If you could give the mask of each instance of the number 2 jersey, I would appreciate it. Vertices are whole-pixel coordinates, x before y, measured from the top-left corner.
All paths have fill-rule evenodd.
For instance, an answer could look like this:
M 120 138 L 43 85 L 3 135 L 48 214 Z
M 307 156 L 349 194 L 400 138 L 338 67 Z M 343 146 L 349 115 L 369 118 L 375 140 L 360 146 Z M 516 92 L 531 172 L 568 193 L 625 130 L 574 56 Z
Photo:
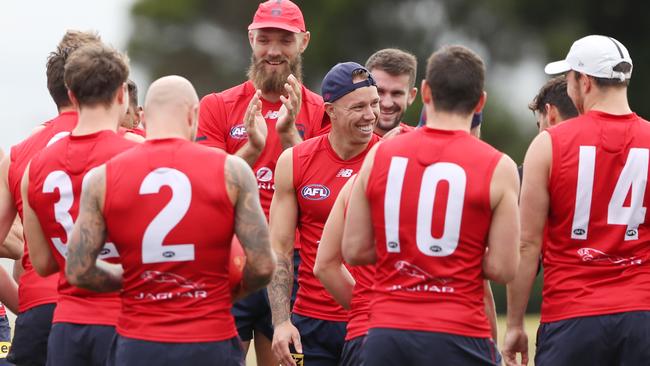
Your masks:
M 635 114 L 613 115 L 597 111 L 590 111 L 585 114 L 548 130 L 552 143 L 552 165 L 549 183 L 550 205 L 542 250 L 544 271 L 542 323 L 577 317 L 609 314 L 629 311 L 650 310 L 650 234 L 646 212 L 650 202 L 650 189 L 647 185 L 650 143 L 650 124 Z
M 485 312 L 482 266 L 492 215 L 490 200 L 490 186 L 493 173 L 502 153 L 464 131 L 447 131 L 425 127 L 383 142 L 378 148 L 368 180 L 366 192 L 370 205 L 376 246 L 377 260 L 370 314 L 370 328 L 386 328 L 447 333 L 471 337 L 490 338 L 490 327 Z
M 78 216 L 82 185 L 83 180 L 91 169 L 103 164 L 112 157 L 133 147 L 136 143 L 117 135 L 114 131 L 106 130 L 86 135 L 69 135 L 38 153 L 30 162 L 28 196 L 29 204 L 37 215 L 41 228 L 59 268 L 58 297 L 52 323 L 64 322 L 78 324 L 115 325 L 120 311 L 119 292 L 101 293 L 78 288 L 69 284 L 65 276 L 65 264 L 68 244 L 74 223 Z M 118 263 L 118 254 L 112 244 L 107 243 L 99 257 L 113 263 Z
M 184 343 L 221 341 L 235 337 L 237 333 L 231 313 L 231 296 L 228 271 L 234 221 L 234 208 L 227 193 L 224 170 L 227 155 L 221 151 L 196 144 L 186 140 L 170 138 L 149 140 L 106 163 L 106 188 L 104 215 L 108 234 L 117 247 L 124 268 L 122 297 L 122 312 L 118 321 L 117 332 L 126 337 L 157 342 Z

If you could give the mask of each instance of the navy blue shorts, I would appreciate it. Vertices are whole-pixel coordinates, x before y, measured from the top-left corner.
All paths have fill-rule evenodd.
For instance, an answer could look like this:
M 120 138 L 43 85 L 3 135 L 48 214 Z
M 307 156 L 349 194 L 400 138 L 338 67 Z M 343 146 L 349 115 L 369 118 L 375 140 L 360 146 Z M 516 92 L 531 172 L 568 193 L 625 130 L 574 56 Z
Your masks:
M 62 322 L 53 324 L 50 334 L 48 343 L 47 366 L 104 366 L 115 334 L 115 326 L 75 324 Z
M 198 366 L 244 366 L 245 362 L 240 340 L 236 337 L 227 340 L 216 342 L 184 343 L 171 343 L 153 342 L 123 337 L 118 334 L 114 338 L 106 366 L 140 366 L 144 365 L 161 366 L 177 366 L 181 365 Z
M 12 363 L 23 366 L 42 366 L 46 364 L 47 354 L 47 345 L 50 332 L 55 304 L 46 304 L 34 307 L 18 315 L 15 323 L 14 336 L 12 344 L 7 360 Z
M 496 366 L 498 352 L 492 339 L 468 337 L 444 333 L 393 329 L 379 328 L 374 328 L 369 330 L 363 349 L 364 364 L 375 366 L 428 365 L 432 364 L 441 365 L 456 365 L 471 366 L 475 365 Z
M 574 318 L 560 321 L 541 324 L 537 334 L 537 346 L 535 360 L 535 365 L 572 365 L 579 366 L 584 365 L 595 366 L 618 365 L 622 366 L 645 365 L 650 365 L 650 311 L 628 312 L 608 315 Z
M 233 304 L 231 311 L 235 321 L 239 336 L 242 341 L 249 341 L 253 339 L 253 331 L 260 332 L 266 336 L 269 340 L 273 340 L 273 331 L 271 310 L 266 289 L 262 289 Z
M 342 366 L 364 366 L 363 351 L 363 347 L 366 340 L 366 336 L 364 335 L 352 339 L 345 342 L 342 353 L 339 365 Z
M 11 348 L 11 328 L 7 316 L 0 317 L 0 366 L 12 365 L 6 358 L 10 348 Z
M 339 364 L 345 341 L 347 322 L 339 322 L 316 319 L 295 314 L 292 314 L 292 323 L 299 330 L 304 356 L 304 363 L 308 366 L 335 366 Z
M 293 305 L 295 302 L 299 286 L 298 283 L 298 277 L 299 267 L 301 262 L 300 255 L 300 250 L 298 249 L 294 249 L 293 262 L 294 273 L 293 284 L 292 292 L 291 297 L 290 309 L 293 309 Z

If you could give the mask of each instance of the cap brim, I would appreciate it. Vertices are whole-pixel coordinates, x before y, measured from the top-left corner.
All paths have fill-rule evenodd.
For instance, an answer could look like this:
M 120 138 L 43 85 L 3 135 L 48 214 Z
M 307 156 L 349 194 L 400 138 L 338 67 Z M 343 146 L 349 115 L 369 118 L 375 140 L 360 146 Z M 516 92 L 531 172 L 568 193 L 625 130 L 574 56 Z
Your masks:
M 249 24 L 248 30 L 252 30 L 266 28 L 273 28 L 286 30 L 295 33 L 299 33 L 304 32 L 301 30 L 297 27 L 291 26 L 283 23 L 277 22 L 260 22 L 254 23 L 256 22 Z
M 545 73 L 549 75 L 553 75 L 560 74 L 567 72 L 571 70 L 571 67 L 569 63 L 565 60 L 561 60 L 561 61 L 552 62 L 546 65 L 544 69 Z

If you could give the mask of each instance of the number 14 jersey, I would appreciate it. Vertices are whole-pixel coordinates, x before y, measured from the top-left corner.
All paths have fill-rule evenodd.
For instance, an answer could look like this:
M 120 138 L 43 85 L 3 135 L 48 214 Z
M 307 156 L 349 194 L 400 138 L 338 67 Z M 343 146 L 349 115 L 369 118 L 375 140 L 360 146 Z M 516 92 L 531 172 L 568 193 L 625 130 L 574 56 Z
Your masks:
M 387 328 L 448 333 L 471 337 L 490 338 L 490 327 L 485 313 L 482 265 L 492 214 L 490 203 L 490 183 L 495 168 L 502 154 L 492 147 L 463 131 L 445 131 L 424 127 L 413 132 L 398 136 L 381 144 L 377 150 L 366 191 L 372 215 L 377 257 L 374 291 L 375 295 L 371 301 L 370 328 Z
M 549 183 L 550 205 L 543 247 L 544 284 L 542 310 L 542 322 L 549 322 L 582 316 L 602 315 L 629 311 L 650 310 L 650 239 L 646 212 L 649 202 L 648 172 L 650 141 L 650 124 L 635 114 L 613 115 L 597 111 L 591 111 L 549 130 L 552 143 L 552 167 Z

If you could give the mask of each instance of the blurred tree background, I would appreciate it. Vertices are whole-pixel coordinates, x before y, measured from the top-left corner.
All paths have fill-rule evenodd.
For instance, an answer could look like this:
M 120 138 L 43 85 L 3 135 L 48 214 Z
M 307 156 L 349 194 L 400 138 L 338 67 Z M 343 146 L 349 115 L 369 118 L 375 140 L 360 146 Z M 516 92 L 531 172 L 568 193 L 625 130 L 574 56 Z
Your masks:
M 645 44 L 650 25 L 643 17 L 650 12 L 650 1 L 559 0 L 373 0 L 336 0 L 318 1 L 296 0 L 303 12 L 307 28 L 311 33 L 311 42 L 304 55 L 304 83 L 311 89 L 319 93 L 322 76 L 338 61 L 355 61 L 363 64 L 369 55 L 381 48 L 396 47 L 413 52 L 419 59 L 419 79 L 423 78 L 427 57 L 438 47 L 445 44 L 463 44 L 477 51 L 486 61 L 488 102 L 484 112 L 483 138 L 521 163 L 527 146 L 536 132 L 533 114 L 526 111 L 526 105 L 544 82 L 543 67 L 546 62 L 564 58 L 574 40 L 589 34 L 606 34 L 614 37 L 627 46 L 636 65 L 650 65 L 650 49 Z M 151 79 L 170 74 L 183 75 L 193 82 L 200 96 L 231 87 L 244 81 L 251 53 L 247 37 L 247 28 L 260 0 L 219 1 L 211 0 L 137 0 L 132 9 L 134 29 L 128 46 L 129 54 L 133 62 L 145 69 Z M 650 116 L 650 105 L 643 102 L 650 86 L 650 69 L 639 66 L 634 72 L 630 93 L 631 108 L 644 117 Z M 418 119 L 421 106 L 419 100 L 410 108 L 405 119 L 414 124 Z M 540 293 L 538 282 L 528 310 L 538 313 Z M 499 312 L 505 310 L 505 296 L 502 286 L 495 290 Z M 525 82 L 531 92 L 523 93 Z

